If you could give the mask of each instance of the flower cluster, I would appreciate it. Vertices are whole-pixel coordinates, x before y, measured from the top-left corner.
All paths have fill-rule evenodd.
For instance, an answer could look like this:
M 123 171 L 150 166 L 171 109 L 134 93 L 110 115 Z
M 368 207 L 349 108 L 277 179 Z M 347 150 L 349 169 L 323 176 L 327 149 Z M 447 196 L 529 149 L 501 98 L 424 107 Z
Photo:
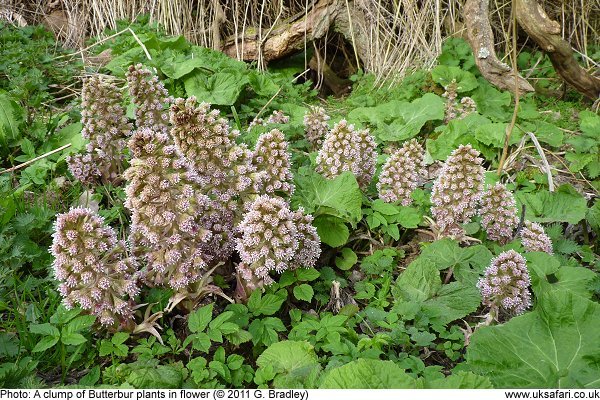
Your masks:
M 456 99 L 458 95 L 457 91 L 458 87 L 457 86 L 456 80 L 453 80 L 449 85 L 445 87 L 446 91 L 442 96 L 447 99 L 445 107 L 445 116 L 444 121 L 447 123 L 452 120 L 465 118 L 469 114 L 477 111 L 476 102 L 470 97 L 463 97 L 460 102 Z
M 99 75 L 85 79 L 82 91 L 82 137 L 90 141 L 87 145 L 85 154 L 77 154 L 67 158 L 69 169 L 75 178 L 86 184 L 92 184 L 100 180 L 104 182 L 116 182 L 120 177 L 123 167 L 123 150 L 125 146 L 125 138 L 130 135 L 132 127 L 127 118 L 122 102 L 122 96 L 119 88 Z
M 384 165 L 380 174 L 377 186 L 379 198 L 390 203 L 400 201 L 403 206 L 409 206 L 412 202 L 411 193 L 420 183 L 425 175 L 424 162 L 424 153 L 423 149 L 415 139 L 413 139 L 404 143 L 402 148 L 393 153 Z
M 326 135 L 329 129 L 327 121 L 331 118 L 326 113 L 324 108 L 317 106 L 309 107 L 309 111 L 305 114 L 303 121 L 305 128 L 305 135 L 314 150 L 318 148 L 323 144 L 323 139 Z
M 377 157 L 375 140 L 368 130 L 356 130 L 352 124 L 349 125 L 346 120 L 342 120 L 336 124 L 326 137 L 322 147 L 318 154 L 316 161 L 317 167 L 317 171 L 326 178 L 331 179 L 339 175 L 345 171 L 349 171 L 354 174 L 361 188 L 366 188 L 370 182 L 375 172 L 375 166 Z
M 198 104 L 194 96 L 187 99 L 176 99 L 171 107 L 170 119 L 173 126 L 171 133 L 177 150 L 188 162 L 198 175 L 199 182 L 204 193 L 216 198 L 224 204 L 229 202 L 235 196 L 247 189 L 252 183 L 251 174 L 253 170 L 251 162 L 252 153 L 246 146 L 236 144 L 235 139 L 239 134 L 238 130 L 230 130 L 227 120 L 219 117 L 219 110 L 211 110 L 209 104 L 205 103 Z
M 254 192 L 260 194 L 274 194 L 277 192 L 290 196 L 294 193 L 293 176 L 291 171 L 290 156 L 288 149 L 288 145 L 282 132 L 276 128 L 271 131 L 263 134 L 258 139 L 252 159 L 252 163 L 256 171 L 253 176 L 253 184 Z
M 69 309 L 77 305 L 97 316 L 102 325 L 111 326 L 118 322 L 125 323 L 132 318 L 132 298 L 139 293 L 137 266 L 133 259 L 127 255 L 125 243 L 117 240 L 115 231 L 104 223 L 102 218 L 89 209 L 81 208 L 73 208 L 68 213 L 59 214 L 55 223 L 51 252 L 54 257 L 53 268 L 56 279 L 60 281 L 59 290 L 65 305 Z
M 446 236 L 460 237 L 465 233 L 460 225 L 469 222 L 474 215 L 483 189 L 484 175 L 484 170 L 482 166 L 483 159 L 479 157 L 480 153 L 469 145 L 461 145 L 455 149 L 447 159 L 442 168 L 438 177 L 434 183 L 431 196 L 432 207 L 431 211 L 441 235 Z
M 239 227 L 241 235 L 237 243 L 237 248 L 242 262 L 238 270 L 243 280 L 256 286 L 257 282 L 268 285 L 274 281 L 268 274 L 272 271 L 280 273 L 288 269 L 293 269 L 300 266 L 308 268 L 313 267 L 320 254 L 320 241 L 315 228 L 311 226 L 312 216 L 304 214 L 302 209 L 295 212 L 291 211 L 287 202 L 280 198 L 263 195 L 258 197 L 249 207 Z
M 542 226 L 536 223 L 529 221 L 525 221 L 524 225 L 520 233 L 522 243 L 527 252 L 545 252 L 549 254 L 553 254 L 553 248 L 551 239 L 545 232 Z
M 132 221 L 130 239 L 136 253 L 142 252 L 148 268 L 145 278 L 147 282 L 157 285 L 167 284 L 174 289 L 180 289 L 201 278 L 201 273 L 207 267 L 201 248 L 202 244 L 210 239 L 211 233 L 202 226 L 202 217 L 211 204 L 210 199 L 197 190 L 195 172 L 187 166 L 184 159 L 178 156 L 174 145 L 171 145 L 167 134 L 144 128 L 135 131 L 128 144 L 133 157 L 130 168 L 124 173 L 128 182 L 125 205 L 132 213 Z
M 486 269 L 484 277 L 480 279 L 477 285 L 481 292 L 484 304 L 497 310 L 501 308 L 514 314 L 522 314 L 531 304 L 531 296 L 528 288 L 530 284 L 530 279 L 526 264 L 525 258 L 514 250 L 509 250 L 502 253 L 491 261 L 491 265 Z
M 289 122 L 289 116 L 286 116 L 282 110 L 275 110 L 269 117 L 265 123 L 264 118 L 257 117 L 252 120 L 248 126 L 247 131 L 250 132 L 254 127 L 259 126 L 266 126 L 269 124 L 285 124 Z
M 482 195 L 479 213 L 481 216 L 481 224 L 486 231 L 488 239 L 497 241 L 501 244 L 505 244 L 513 238 L 513 233 L 518 224 L 518 220 L 516 203 L 513 195 L 502 183 L 497 183 L 486 190 Z
M 164 86 L 157 76 L 148 69 L 145 68 L 140 64 L 130 66 L 127 74 L 127 78 L 130 94 L 136 107 L 135 113 L 137 129 L 148 128 L 156 132 L 166 132 L 168 123 L 168 105 L 173 101 Z

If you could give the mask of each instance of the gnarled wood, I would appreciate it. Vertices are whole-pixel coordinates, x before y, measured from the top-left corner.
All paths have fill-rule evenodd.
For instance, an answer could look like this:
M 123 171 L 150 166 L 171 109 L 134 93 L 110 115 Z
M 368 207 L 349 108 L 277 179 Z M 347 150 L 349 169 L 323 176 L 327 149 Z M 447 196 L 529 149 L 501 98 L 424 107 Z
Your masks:
M 515 92 L 515 84 L 521 94 L 534 91 L 533 87 L 523 78 L 520 75 L 515 82 L 515 73 L 507 64 L 501 62 L 497 57 L 494 48 L 494 41 L 492 29 L 489 21 L 488 10 L 489 0 L 467 0 L 464 6 L 463 14 L 467 31 L 467 37 L 474 54 L 476 63 L 481 73 L 487 80 L 498 88 Z
M 561 27 L 559 23 L 550 19 L 539 4 L 534 0 L 515 0 L 514 4 L 517 19 L 520 25 L 527 33 L 548 55 L 557 73 L 566 81 L 587 97 L 593 100 L 597 100 L 600 96 L 600 79 L 591 75 L 576 62 L 570 44 L 561 38 Z

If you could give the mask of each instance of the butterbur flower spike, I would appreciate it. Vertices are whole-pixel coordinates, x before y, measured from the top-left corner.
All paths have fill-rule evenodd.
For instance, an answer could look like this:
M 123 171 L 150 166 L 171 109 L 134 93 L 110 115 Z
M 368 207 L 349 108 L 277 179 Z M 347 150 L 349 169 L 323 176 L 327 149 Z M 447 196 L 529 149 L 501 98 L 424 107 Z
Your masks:
M 124 173 L 128 182 L 125 205 L 132 213 L 130 240 L 136 253 L 141 253 L 147 264 L 146 281 L 152 285 L 167 285 L 176 290 L 181 289 L 201 278 L 201 273 L 207 266 L 202 246 L 211 238 L 211 233 L 203 226 L 202 221 L 205 212 L 211 205 L 210 199 L 199 192 L 195 182 L 195 174 L 177 154 L 167 135 L 145 128 L 135 132 L 130 140 L 129 145 L 133 157 L 130 168 Z
M 83 208 L 73 208 L 67 213 L 59 214 L 55 223 L 51 251 L 54 258 L 53 269 L 55 277 L 60 283 L 58 290 L 63 298 L 63 302 L 68 309 L 77 305 L 97 316 L 100 324 L 111 327 L 117 323 L 128 324 L 133 317 L 132 300 L 139 292 L 137 266 L 133 258 L 129 256 L 124 242 L 117 240 L 115 231 L 104 223 L 102 218 L 89 209 Z
M 549 254 L 553 254 L 553 248 L 551 239 L 545 232 L 542 226 L 527 220 L 524 225 L 520 233 L 522 243 L 527 252 L 545 252 Z
M 287 203 L 282 198 L 265 196 L 259 196 L 250 206 L 239 226 L 241 236 L 238 240 L 237 247 L 242 262 L 238 265 L 238 274 L 248 289 L 270 284 L 274 281 L 270 276 L 271 272 L 281 273 L 286 270 L 301 267 L 309 268 L 313 266 L 320 254 L 320 241 L 312 224 L 312 216 L 304 214 L 301 209 L 295 212 L 291 211 Z
M 497 183 L 484 192 L 481 199 L 481 204 L 479 212 L 481 216 L 481 224 L 486 231 L 488 239 L 497 241 L 503 245 L 510 241 L 513 237 L 513 233 L 518 224 L 518 220 L 516 203 L 513 195 L 503 184 Z
M 393 153 L 384 165 L 381 172 L 377 186 L 379 198 L 390 203 L 398 201 L 404 206 L 409 206 L 412 202 L 411 193 L 417 188 L 420 182 L 424 180 L 425 172 L 423 158 L 423 149 L 414 138 L 412 141 L 405 142 L 401 149 Z
M 305 128 L 305 135 L 314 150 L 318 148 L 323 144 L 323 139 L 329 130 L 328 123 L 330 116 L 326 114 L 325 109 L 319 106 L 309 107 L 308 111 L 305 115 L 303 121 Z
M 285 124 L 289 122 L 289 116 L 286 116 L 282 110 L 275 110 L 269 117 L 267 121 L 268 124 Z
M 122 96 L 118 87 L 108 81 L 103 77 L 99 75 L 85 79 L 82 91 L 82 120 L 83 128 L 81 133 L 83 138 L 89 140 L 84 154 L 77 154 L 67 158 L 69 169 L 75 178 L 85 184 L 95 184 L 100 181 L 114 183 L 119 181 L 124 162 L 123 151 L 125 144 L 125 138 L 131 134 L 132 127 L 127 118 L 125 110 L 122 104 Z
M 328 134 L 316 159 L 317 171 L 327 179 L 332 179 L 346 171 L 352 172 L 355 176 L 359 185 L 362 189 L 366 188 L 370 182 L 375 172 L 375 166 L 377 157 L 375 140 L 368 130 L 356 130 L 352 124 L 349 125 L 345 120 L 340 120 Z
M 514 250 L 503 252 L 497 257 L 492 260 L 490 266 L 486 269 L 484 277 L 480 279 L 477 285 L 481 292 L 484 305 L 491 307 L 491 314 L 497 316 L 497 312 L 501 309 L 515 315 L 521 314 L 527 310 L 531 305 L 531 296 L 529 291 L 530 279 L 526 264 L 525 258 Z
M 254 192 L 260 194 L 271 194 L 280 193 L 290 196 L 294 193 L 293 176 L 291 171 L 290 156 L 288 149 L 288 145 L 281 131 L 275 129 L 270 132 L 261 135 L 258 139 L 252 159 L 253 167 L 256 171 L 253 176 L 253 184 Z
M 469 145 L 462 145 L 451 153 L 444 164 L 433 186 L 431 197 L 432 206 L 431 210 L 436 226 L 441 236 L 448 236 L 459 238 L 464 237 L 464 231 L 461 225 L 469 222 L 476 212 L 483 188 L 484 176 L 483 160 L 479 157 L 480 153 Z
M 148 128 L 158 132 L 167 133 L 168 117 L 168 107 L 172 100 L 163 84 L 153 72 L 139 64 L 130 66 L 127 74 L 127 79 L 131 96 L 136 107 L 135 113 L 137 129 Z

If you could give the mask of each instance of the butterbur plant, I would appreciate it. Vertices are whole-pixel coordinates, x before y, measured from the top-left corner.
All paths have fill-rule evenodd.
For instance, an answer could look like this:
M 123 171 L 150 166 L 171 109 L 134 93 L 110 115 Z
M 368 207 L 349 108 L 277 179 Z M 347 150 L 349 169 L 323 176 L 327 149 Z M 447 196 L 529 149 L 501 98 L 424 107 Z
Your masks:
M 458 102 L 457 82 L 453 78 L 452 82 L 445 87 L 445 93 L 441 96 L 447 99 L 445 107 L 445 116 L 444 120 L 446 123 L 452 120 L 465 118 L 469 114 L 477 111 L 476 104 L 471 97 L 464 97 Z
M 290 156 L 288 149 L 288 144 L 285 140 L 283 133 L 277 129 L 273 129 L 272 131 L 262 134 L 258 139 L 252 159 L 252 163 L 256 171 L 253 175 L 253 184 L 254 192 L 260 194 L 268 194 L 272 195 L 278 193 L 290 196 L 294 193 L 293 176 L 291 171 Z
M 84 82 L 82 93 L 82 137 L 89 140 L 84 154 L 77 154 L 67 158 L 69 169 L 75 178 L 85 184 L 95 184 L 99 181 L 116 183 L 120 180 L 124 162 L 123 151 L 125 144 L 126 137 L 130 135 L 132 127 L 127 118 L 122 102 L 122 96 L 118 87 L 101 76 L 97 75 L 87 78 Z
M 238 268 L 238 274 L 242 281 L 242 287 L 238 289 L 238 295 L 247 294 L 257 287 L 273 283 L 270 272 L 281 273 L 286 270 L 296 268 L 300 266 L 308 268 L 313 267 L 320 254 L 320 242 L 315 228 L 311 225 L 312 217 L 304 214 L 302 209 L 295 212 L 291 211 L 287 202 L 280 197 L 258 196 L 250 206 L 239 226 L 240 236 L 237 242 L 237 249 L 240 255 L 241 262 Z
M 316 161 L 317 167 L 317 171 L 327 179 L 332 179 L 346 171 L 351 171 L 355 176 L 359 185 L 362 189 L 366 188 L 369 184 L 375 172 L 375 166 L 377 157 L 375 140 L 368 130 L 356 130 L 352 124 L 348 124 L 346 120 L 342 120 L 336 124 L 326 137 L 322 147 L 319 152 Z
M 457 238 L 463 237 L 464 231 L 461 225 L 470 221 L 476 212 L 478 203 L 483 189 L 484 175 L 483 160 L 479 157 L 480 153 L 469 145 L 461 145 L 451 153 L 441 169 L 440 173 L 433 186 L 431 197 L 432 206 L 431 210 L 439 236 L 449 236 Z
M 125 325 L 132 321 L 133 313 L 133 297 L 139 293 L 137 264 L 128 253 L 124 242 L 117 240 L 115 231 L 104 223 L 102 218 L 89 209 L 83 208 L 73 208 L 67 213 L 59 214 L 55 223 L 51 251 L 54 258 L 53 269 L 55 277 L 60 283 L 58 290 L 62 297 L 65 307 L 69 309 L 78 306 L 96 316 L 101 324 L 106 326 Z
M 523 314 L 531 305 L 531 296 L 529 291 L 530 279 L 526 264 L 525 258 L 514 250 L 509 250 L 502 253 L 492 260 L 490 266 L 486 269 L 484 277 L 480 279 L 477 285 L 481 292 L 483 300 L 483 304 L 490 307 L 490 315 L 497 319 L 498 311 L 502 310 L 514 315 Z
M 235 210 L 235 203 L 234 198 L 249 188 L 252 183 L 251 174 L 253 170 L 251 162 L 252 153 L 244 144 L 236 144 L 235 140 L 239 135 L 239 131 L 231 130 L 226 120 L 220 117 L 219 110 L 211 110 L 208 103 L 198 103 L 194 96 L 187 99 L 176 99 L 170 110 L 170 120 L 173 125 L 171 132 L 178 153 L 185 158 L 198 175 L 198 182 L 201 186 L 204 193 Z
M 209 208 L 210 199 L 197 190 L 195 173 L 177 153 L 167 134 L 144 128 L 135 132 L 129 142 L 129 147 L 132 155 L 131 166 L 125 173 L 127 181 L 125 206 L 132 212 L 130 240 L 136 254 L 140 254 L 148 266 L 144 278 L 150 285 L 167 285 L 174 289 L 180 289 L 200 279 L 207 265 L 202 252 L 202 245 L 210 239 L 211 233 L 202 226 L 202 219 L 205 211 Z
M 544 252 L 549 254 L 553 254 L 553 248 L 551 239 L 545 232 L 543 227 L 539 224 L 526 220 L 523 227 L 520 232 L 521 241 L 527 252 Z
M 130 94 L 136 107 L 135 113 L 137 128 L 149 128 L 157 132 L 166 132 L 169 120 L 168 107 L 172 100 L 163 84 L 153 72 L 139 64 L 130 66 L 127 75 L 126 73 Z
M 479 213 L 481 216 L 481 224 L 486 231 L 488 239 L 498 241 L 501 245 L 505 244 L 513 238 L 513 233 L 518 224 L 518 220 L 516 203 L 513 195 L 502 183 L 497 183 L 486 190 L 482 195 Z
M 417 188 L 419 184 L 424 178 L 425 172 L 423 162 L 423 150 L 416 140 L 412 140 L 404 143 L 402 148 L 393 153 L 382 168 L 377 186 L 379 198 L 388 203 L 399 202 L 404 206 L 409 206 L 412 202 L 411 193 Z
M 329 129 L 328 124 L 330 117 L 323 107 L 315 106 L 311 106 L 305 115 L 303 121 L 305 128 L 305 135 L 313 150 L 318 148 L 323 144 L 323 139 L 326 135 Z

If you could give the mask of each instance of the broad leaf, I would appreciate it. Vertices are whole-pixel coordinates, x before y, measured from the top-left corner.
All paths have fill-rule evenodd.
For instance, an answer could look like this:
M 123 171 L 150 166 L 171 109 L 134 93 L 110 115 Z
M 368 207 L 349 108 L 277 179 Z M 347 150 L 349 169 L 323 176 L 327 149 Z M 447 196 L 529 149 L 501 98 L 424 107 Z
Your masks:
M 515 193 L 516 199 L 520 209 L 521 205 L 526 205 L 526 218 L 532 221 L 547 223 L 550 222 L 567 222 L 571 224 L 575 224 L 584 219 L 587 211 L 587 200 L 570 185 L 562 185 L 556 192 L 542 191 L 532 193 L 528 193 L 520 191 Z
M 360 359 L 331 370 L 324 376 L 319 387 L 321 389 L 410 389 L 418 387 L 415 379 L 410 376 L 401 368 L 392 361 L 385 361 L 369 359 Z
M 450 66 L 440 65 L 431 70 L 432 80 L 444 87 L 447 87 L 452 81 L 456 81 L 456 90 L 458 93 L 462 93 L 470 91 L 474 89 L 479 85 L 474 75 L 467 71 L 455 66 Z
M 350 233 L 348 227 L 343 220 L 337 217 L 329 215 L 320 215 L 313 220 L 313 224 L 317 230 L 318 235 L 322 242 L 332 247 L 339 247 L 344 245 L 348 241 Z
M 409 139 L 418 135 L 425 123 L 432 120 L 442 120 L 444 117 L 444 102 L 439 96 L 427 92 L 424 96 L 415 100 L 411 103 L 407 103 L 399 109 L 400 117 L 390 124 L 387 130 L 379 134 L 379 139 L 386 141 L 403 141 Z
M 475 373 L 489 377 L 495 387 L 506 388 L 596 388 L 600 386 L 600 342 L 598 338 L 598 326 L 600 326 L 600 304 L 590 301 L 568 291 L 557 290 L 545 293 L 539 298 L 536 310 L 514 318 L 502 325 L 482 328 L 476 330 L 467 349 L 467 366 Z
M 217 105 L 233 105 L 236 101 L 245 85 L 248 83 L 248 77 L 236 71 L 226 72 L 217 72 L 207 77 L 205 73 L 201 73 L 197 71 L 184 79 L 184 84 L 186 91 L 189 96 L 195 96 L 199 101 Z

